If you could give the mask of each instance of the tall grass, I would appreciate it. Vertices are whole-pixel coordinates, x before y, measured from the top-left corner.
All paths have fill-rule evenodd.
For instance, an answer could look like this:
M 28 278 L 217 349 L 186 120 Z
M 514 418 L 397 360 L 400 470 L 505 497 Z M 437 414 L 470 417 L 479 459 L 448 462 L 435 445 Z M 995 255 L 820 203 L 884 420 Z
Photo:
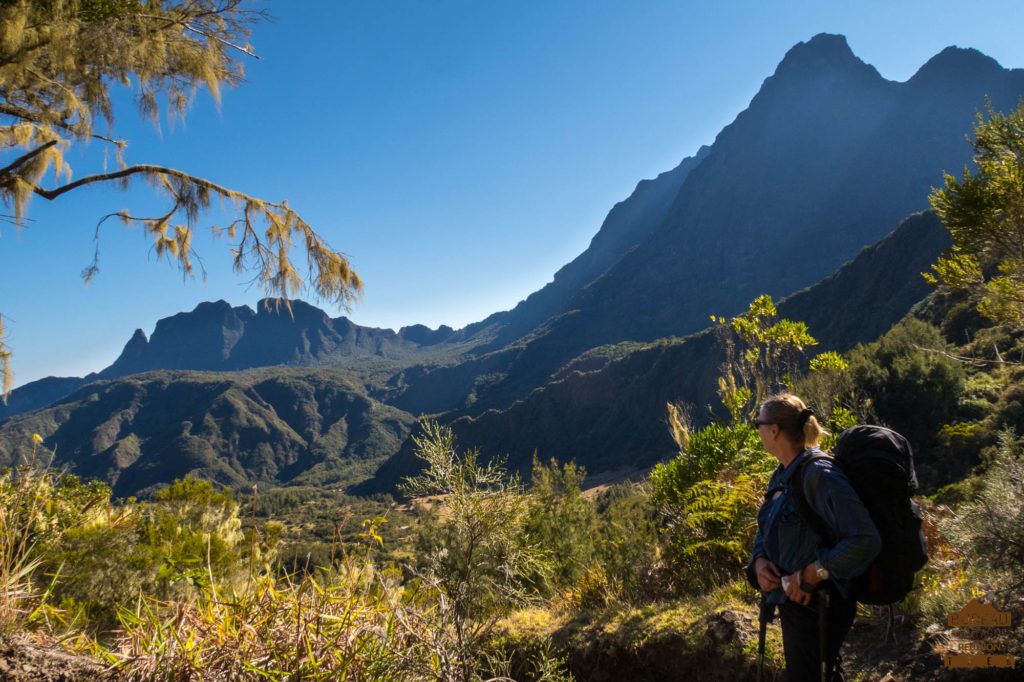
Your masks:
M 54 478 L 48 471 L 39 472 L 27 467 L 20 467 L 0 472 L 0 632 L 39 625 L 53 626 L 64 621 L 63 614 L 48 602 L 57 577 L 42 575 L 43 553 L 65 529 L 56 511 L 61 506 Z
M 407 680 L 409 643 L 396 625 L 395 615 L 381 595 L 382 585 L 369 567 L 348 566 L 348 570 L 327 572 L 281 584 L 269 577 L 259 578 L 247 592 L 227 598 L 212 593 L 198 602 L 158 602 L 142 598 L 134 609 L 121 612 L 123 629 L 110 658 L 123 679 L 225 680 L 244 679 L 290 680 Z

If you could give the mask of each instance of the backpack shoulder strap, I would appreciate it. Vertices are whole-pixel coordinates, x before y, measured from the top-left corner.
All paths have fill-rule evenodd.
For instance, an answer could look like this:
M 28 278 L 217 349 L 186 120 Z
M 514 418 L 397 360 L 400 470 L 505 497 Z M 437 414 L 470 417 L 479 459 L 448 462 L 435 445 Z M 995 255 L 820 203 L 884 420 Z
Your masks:
M 811 462 L 822 460 L 833 460 L 830 455 L 823 453 L 810 456 L 798 466 L 789 480 L 789 494 L 794 503 L 797 512 L 811 527 L 819 536 L 827 541 L 833 541 L 832 533 L 824 519 L 812 508 L 806 497 L 804 485 L 804 470 Z

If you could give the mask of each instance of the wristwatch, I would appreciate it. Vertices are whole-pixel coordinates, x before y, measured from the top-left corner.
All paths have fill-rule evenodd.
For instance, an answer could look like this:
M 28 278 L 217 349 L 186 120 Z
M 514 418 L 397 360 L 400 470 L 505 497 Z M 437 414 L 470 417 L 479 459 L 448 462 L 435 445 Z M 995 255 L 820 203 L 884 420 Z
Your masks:
M 821 561 L 816 561 L 814 565 L 816 572 L 819 581 L 824 581 L 829 579 L 830 575 L 829 571 L 819 562 Z

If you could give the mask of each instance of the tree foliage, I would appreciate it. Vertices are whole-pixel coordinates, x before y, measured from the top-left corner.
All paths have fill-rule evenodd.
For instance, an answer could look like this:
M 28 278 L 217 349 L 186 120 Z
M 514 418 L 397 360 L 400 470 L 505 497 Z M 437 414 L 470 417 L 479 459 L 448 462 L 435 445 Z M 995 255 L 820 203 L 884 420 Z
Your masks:
M 1024 503 L 1024 450 L 1013 431 L 1005 431 L 1000 434 L 997 452 L 982 478 L 979 495 L 958 509 L 958 514 L 947 522 L 945 530 L 976 566 L 982 568 L 998 587 L 1008 590 L 1017 590 L 1024 585 Z
M 549 558 L 553 579 L 561 586 L 571 585 L 583 575 L 594 560 L 597 519 L 593 504 L 583 496 L 581 487 L 586 474 L 585 469 L 572 462 L 560 466 L 554 458 L 546 465 L 535 456 L 532 467 L 529 509 L 525 529 L 532 543 L 540 547 Z
M 54 200 L 79 188 L 96 184 L 112 184 L 128 190 L 133 180 L 142 180 L 167 199 L 166 209 L 153 216 L 139 216 L 121 211 L 104 216 L 96 227 L 97 239 L 102 222 L 110 218 L 141 227 L 152 240 L 155 252 L 191 277 L 194 267 L 193 236 L 202 212 L 217 198 L 237 208 L 234 221 L 212 228 L 214 235 L 230 239 L 235 270 L 251 273 L 268 294 L 286 299 L 308 287 L 315 295 L 348 306 L 360 292 L 362 284 L 345 255 L 335 250 L 284 201 L 275 202 L 257 198 L 173 168 L 150 164 L 127 164 L 123 155 L 128 142 L 115 136 L 112 86 L 131 89 L 139 114 L 156 122 L 162 106 L 170 118 L 183 117 L 197 89 L 204 86 L 216 100 L 223 86 L 239 85 L 244 71 L 239 57 L 253 54 L 247 40 L 252 23 L 263 17 L 243 0 L 14 0 L 0 3 L 0 200 L 7 213 L 0 216 L 20 226 L 33 196 Z M 117 161 L 117 169 L 73 179 L 64 155 L 69 149 L 94 140 L 111 148 Z M 0 336 L 0 370 L 6 378 L 1 392 L 10 390 L 9 356 Z M 294 246 L 305 252 L 305 280 L 293 260 Z M 86 282 L 98 273 L 98 247 L 93 262 L 82 272 Z
M 932 266 L 934 273 L 924 275 L 932 282 L 972 293 L 977 298 L 979 311 L 993 320 L 1016 329 L 1024 328 L 1024 101 L 1014 110 L 1005 114 L 994 111 L 989 104 L 985 115 L 978 114 L 972 143 L 977 172 L 965 166 L 962 179 L 946 174 L 944 187 L 933 189 L 930 201 L 952 236 L 953 247 Z
M 933 439 L 938 428 L 952 417 L 964 389 L 965 373 L 963 366 L 946 353 L 950 348 L 934 325 L 909 317 L 895 326 L 877 341 L 857 347 L 849 353 L 850 373 L 858 388 L 871 398 L 871 407 L 877 418 L 904 434 L 919 452 Z M 928 471 L 930 463 L 925 460 L 923 468 Z
M 537 588 L 530 582 L 544 578 L 547 570 L 541 553 L 524 533 L 528 513 L 527 498 L 518 477 L 507 473 L 501 461 L 480 464 L 477 450 L 457 454 L 452 429 L 433 422 L 424 422 L 423 435 L 414 437 L 418 455 L 427 466 L 418 477 L 406 479 L 404 491 L 414 497 L 436 497 L 442 508 L 442 525 L 437 536 L 426 538 L 421 567 L 417 573 L 428 599 L 436 602 L 438 621 L 425 645 L 436 653 L 440 671 L 436 679 L 464 682 L 474 679 L 477 653 L 492 630 L 496 618 L 515 605 L 522 604 Z
M 721 369 L 719 392 L 735 423 L 740 422 L 753 408 L 767 397 L 786 386 L 790 386 L 800 369 L 806 347 L 817 345 L 817 340 L 811 336 L 805 323 L 778 317 L 778 312 L 771 296 L 764 294 L 752 301 L 747 311 L 730 319 L 713 315 L 710 319 L 718 325 L 719 342 L 725 350 L 726 360 Z

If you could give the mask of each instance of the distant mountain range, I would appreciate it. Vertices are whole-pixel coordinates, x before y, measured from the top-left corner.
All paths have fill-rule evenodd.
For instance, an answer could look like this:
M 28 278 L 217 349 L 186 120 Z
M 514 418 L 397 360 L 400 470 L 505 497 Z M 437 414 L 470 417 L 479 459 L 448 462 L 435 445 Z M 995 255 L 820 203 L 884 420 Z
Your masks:
M 152 370 L 231 371 L 270 366 L 303 366 L 364 367 L 367 361 L 392 361 L 400 365 L 403 359 L 428 357 L 431 348 L 450 339 L 455 331 L 445 325 L 434 331 L 422 325 L 404 327 L 398 331 L 359 326 L 344 317 L 332 318 L 322 310 L 300 300 L 286 301 L 265 298 L 254 310 L 247 306 L 233 307 L 225 301 L 201 303 L 192 311 L 159 320 L 150 339 L 141 329 L 136 330 L 114 363 L 99 372 L 83 377 L 48 378 L 28 384 L 13 392 L 7 407 L 0 405 L 0 420 L 45 406 L 83 386 L 100 379 L 113 379 Z
M 77 471 L 110 479 L 126 494 L 192 470 L 225 482 L 260 480 L 284 482 L 323 475 L 351 479 L 341 466 L 355 456 L 350 440 L 334 460 L 314 435 L 266 435 L 280 450 L 254 458 L 256 443 L 238 435 L 260 407 L 267 434 L 275 430 L 287 405 L 263 395 L 274 375 L 335 389 L 367 407 L 362 428 L 346 417 L 344 431 L 380 444 L 363 453 L 376 464 L 393 455 L 366 489 L 384 489 L 409 467 L 409 446 L 398 443 L 420 413 L 435 414 L 454 424 L 464 446 L 481 446 L 487 455 L 508 451 L 517 467 L 537 448 L 543 456 L 574 457 L 594 470 L 645 465 L 671 452 L 660 422 L 664 401 L 678 397 L 700 405 L 714 400 L 709 388 L 719 365 L 707 335 L 691 336 L 706 326 L 709 314 L 735 315 L 761 292 L 784 298 L 784 314 L 806 321 L 825 346 L 842 349 L 881 334 L 927 293 L 919 275 L 945 245 L 944 233 L 929 213 L 914 218 L 880 243 L 904 218 L 927 207 L 927 195 L 945 171 L 957 172 L 971 159 L 967 133 L 987 97 L 997 109 L 1011 108 L 1024 93 L 1024 70 L 1008 70 L 974 49 L 946 48 L 904 83 L 888 81 L 854 55 L 843 37 L 821 34 L 791 49 L 748 106 L 713 142 L 671 170 L 639 184 L 631 196 L 613 208 L 586 251 L 559 271 L 552 282 L 513 308 L 457 331 L 416 326 L 394 331 L 361 327 L 296 300 L 290 313 L 269 300 L 254 310 L 217 301 L 160 321 L 149 339 L 139 330 L 112 366 L 85 378 L 50 378 L 19 388 L 0 416 L 0 464 L 21 456 L 28 423 Z M 207 423 L 209 413 L 218 426 L 202 432 L 210 447 L 195 455 L 181 423 Z M 141 442 L 136 460 L 109 449 L 134 434 Z M 120 391 L 133 396 L 126 407 L 96 408 Z M 146 412 L 147 404 L 163 404 L 164 394 L 177 396 L 174 410 Z M 94 436 L 110 431 L 115 410 L 132 412 L 118 421 L 116 438 Z M 226 394 L 213 388 L 222 372 Z M 226 398 L 246 394 L 253 403 Z M 324 425 L 337 415 L 320 415 Z

